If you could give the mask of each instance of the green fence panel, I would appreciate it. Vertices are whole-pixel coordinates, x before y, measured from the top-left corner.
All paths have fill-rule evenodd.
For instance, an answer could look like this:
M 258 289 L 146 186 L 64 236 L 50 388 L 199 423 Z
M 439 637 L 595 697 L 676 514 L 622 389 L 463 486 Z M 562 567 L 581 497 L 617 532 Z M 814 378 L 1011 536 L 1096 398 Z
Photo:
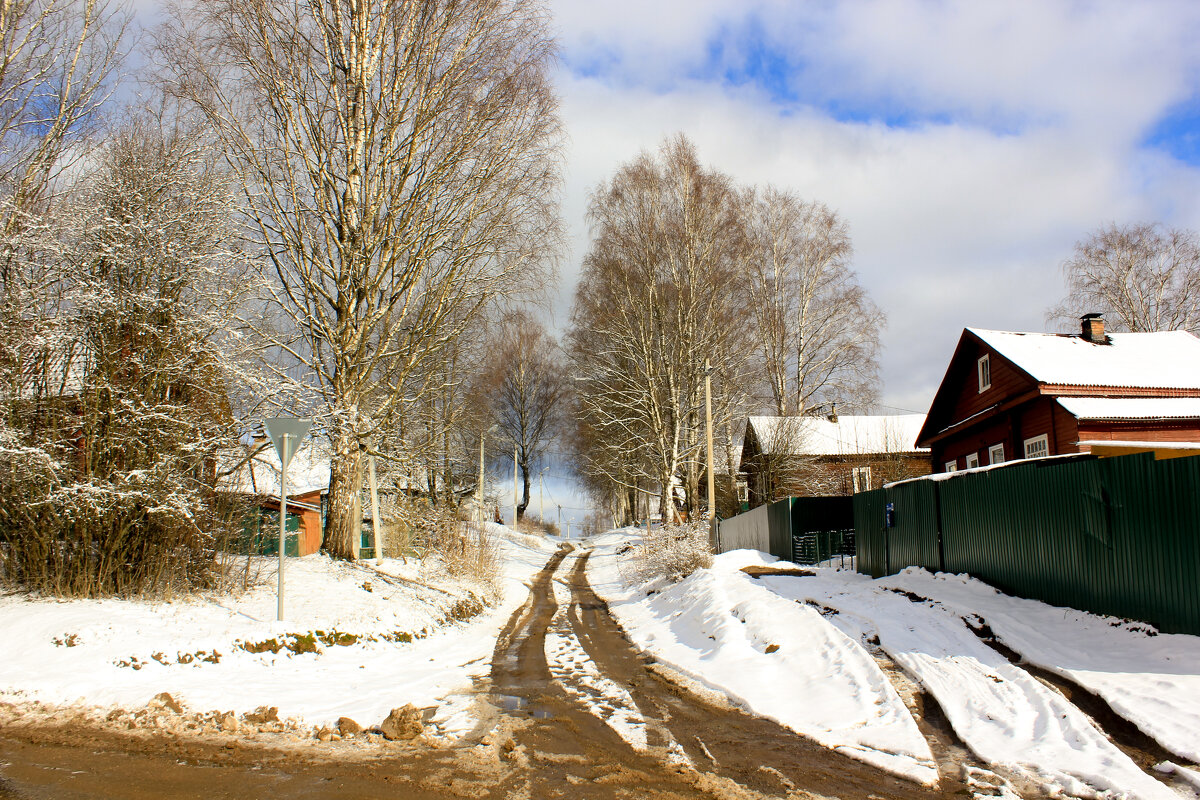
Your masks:
M 940 571 L 943 567 L 939 544 L 938 508 L 937 503 L 938 482 L 926 480 L 901 483 L 884 490 L 887 502 L 892 504 L 892 525 L 886 529 L 887 549 L 890 561 L 896 571 L 906 566 L 921 566 L 933 571 Z
M 886 497 L 884 488 L 852 495 L 852 502 L 857 553 L 857 571 L 877 578 L 890 574 L 888 567 L 887 542 L 885 536 L 886 514 Z
M 852 528 L 854 519 L 853 500 L 852 496 L 819 496 L 792 498 L 792 529 L 794 533 L 840 530 Z
M 1094 461 L 1060 462 L 1032 461 L 944 481 L 939 489 L 945 571 L 970 573 L 1005 591 L 1061 605 L 1086 603 L 1093 608 L 1106 591 L 1112 568 L 1102 490 Z
M 1200 593 L 1197 580 L 1200 570 L 1200 457 L 1156 461 L 1145 455 L 1107 459 L 1101 462 L 1110 534 L 1112 560 L 1119 578 L 1109 586 L 1101 612 L 1149 621 L 1165 631 L 1200 633 Z
M 800 532 L 793 534 L 793 555 L 791 560 L 795 563 L 805 565 L 814 565 L 844 556 L 855 556 L 855 546 L 854 529 L 847 530 L 833 530 Z
M 845 552 L 843 532 L 853 529 L 854 521 L 853 501 L 851 496 L 794 497 L 791 509 L 791 519 L 790 554 L 787 559 L 799 564 L 814 564 L 827 559 L 833 555 Z M 845 537 L 850 542 L 854 541 L 852 537 Z
M 908 565 L 933 566 L 937 529 L 940 520 L 942 566 L 948 572 L 966 572 L 1012 594 L 1098 613 L 1147 621 L 1165 631 L 1200 633 L 1200 467 L 1200 457 L 1156 461 L 1151 453 L 1104 459 L 1036 460 L 943 480 L 910 482 L 885 490 L 883 499 L 868 492 L 854 498 L 860 572 L 878 576 L 894 573 Z M 893 527 L 880 527 L 889 502 L 893 508 Z

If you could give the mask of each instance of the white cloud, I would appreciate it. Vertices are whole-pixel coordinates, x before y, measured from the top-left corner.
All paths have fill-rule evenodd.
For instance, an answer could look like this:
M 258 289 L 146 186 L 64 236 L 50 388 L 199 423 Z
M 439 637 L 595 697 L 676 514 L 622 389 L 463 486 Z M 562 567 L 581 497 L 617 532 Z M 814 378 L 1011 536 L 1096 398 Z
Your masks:
M 625 87 L 600 79 L 560 75 L 564 118 L 571 136 L 565 211 L 575 247 L 566 272 L 562 308 L 566 307 L 588 236 L 583 220 L 587 191 L 642 149 L 656 148 L 665 136 L 681 130 L 694 140 L 703 160 L 747 183 L 772 182 L 826 202 L 848 219 L 856 246 L 856 266 L 862 281 L 889 317 L 884 356 L 884 403 L 921 410 L 931 398 L 962 326 L 1043 330 L 1043 312 L 1063 291 L 1057 268 L 1077 239 L 1107 220 L 1159 219 L 1200 228 L 1200 174 L 1158 154 L 1138 154 L 1132 144 L 1070 125 L 1040 126 L 1011 135 L 965 124 L 930 124 L 896 130 L 879 123 L 843 123 L 814 108 L 784 113 L 759 92 L 684 81 L 669 92 Z

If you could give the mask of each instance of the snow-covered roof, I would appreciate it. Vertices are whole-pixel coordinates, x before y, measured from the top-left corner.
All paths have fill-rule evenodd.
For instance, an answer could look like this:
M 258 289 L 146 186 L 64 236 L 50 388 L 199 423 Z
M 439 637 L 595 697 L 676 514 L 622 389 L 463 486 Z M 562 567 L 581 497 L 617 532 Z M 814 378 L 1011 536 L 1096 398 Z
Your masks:
M 755 416 L 749 418 L 749 424 L 754 430 L 761 446 L 767 452 L 780 452 L 785 450 L 793 455 L 826 456 L 928 452 L 925 448 L 915 446 L 916 437 L 925 421 L 923 413 L 902 415 L 839 415 L 836 423 L 823 416 L 776 417 L 772 416 Z
M 1200 418 L 1200 398 L 1190 397 L 1155 398 L 1107 398 L 1085 397 L 1060 397 L 1057 402 L 1077 419 L 1088 420 L 1178 419 L 1193 418 Z
M 289 496 L 320 490 L 327 490 L 330 482 L 330 457 L 326 447 L 309 436 L 292 458 L 287 471 Z M 237 491 L 278 497 L 280 492 L 280 459 L 272 443 L 268 440 L 265 447 L 247 464 L 229 478 L 230 488 Z M 259 440 L 249 447 L 256 449 L 265 442 Z
M 1162 388 L 1167 389 L 1200 389 L 1200 339 L 1185 331 L 1142 333 L 1114 333 L 1109 335 L 1110 344 L 1096 344 L 1074 334 L 1023 333 L 967 328 L 993 350 L 1015 364 L 1039 382 L 1062 385 Z

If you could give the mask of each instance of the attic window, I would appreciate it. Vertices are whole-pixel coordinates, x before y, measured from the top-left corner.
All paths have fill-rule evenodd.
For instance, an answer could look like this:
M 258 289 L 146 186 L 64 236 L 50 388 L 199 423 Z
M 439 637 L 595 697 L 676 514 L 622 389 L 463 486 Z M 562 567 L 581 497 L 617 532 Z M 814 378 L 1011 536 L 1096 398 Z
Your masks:
M 990 379 L 990 366 L 989 355 L 985 355 L 978 359 L 977 364 L 978 392 L 981 393 L 990 388 L 991 384 Z

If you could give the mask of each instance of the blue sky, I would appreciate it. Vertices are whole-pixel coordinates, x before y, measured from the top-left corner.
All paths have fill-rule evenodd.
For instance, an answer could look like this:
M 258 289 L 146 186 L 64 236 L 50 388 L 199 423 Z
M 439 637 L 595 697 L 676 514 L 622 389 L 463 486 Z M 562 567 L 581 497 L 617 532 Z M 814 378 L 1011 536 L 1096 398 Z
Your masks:
M 1044 331 L 1044 312 L 1064 291 L 1059 268 L 1076 241 L 1107 222 L 1156 221 L 1200 230 L 1200 33 L 1200 2 L 867 0 L 851 3 L 804 0 L 615 0 L 601 3 L 560 0 L 550 3 L 564 52 L 557 80 L 570 139 L 564 207 L 573 242 L 557 310 L 563 322 L 588 235 L 582 218 L 588 191 L 623 163 L 678 131 L 692 138 L 705 162 L 748 183 L 772 183 L 829 204 L 846 219 L 856 245 L 855 268 L 872 297 L 889 314 L 883 358 L 884 402 L 893 407 L 925 410 L 963 326 Z

